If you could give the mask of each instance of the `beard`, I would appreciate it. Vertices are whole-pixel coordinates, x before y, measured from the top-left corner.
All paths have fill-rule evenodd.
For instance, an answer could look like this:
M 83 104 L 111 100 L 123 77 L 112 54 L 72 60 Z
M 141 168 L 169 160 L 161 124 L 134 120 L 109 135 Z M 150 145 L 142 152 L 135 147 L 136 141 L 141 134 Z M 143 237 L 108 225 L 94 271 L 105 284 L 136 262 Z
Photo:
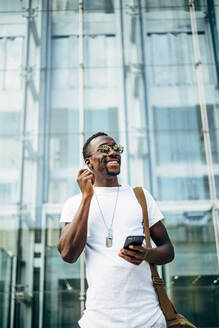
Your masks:
M 120 168 L 117 172 L 108 170 L 108 168 L 106 168 L 106 172 L 108 176 L 116 176 L 120 174 Z

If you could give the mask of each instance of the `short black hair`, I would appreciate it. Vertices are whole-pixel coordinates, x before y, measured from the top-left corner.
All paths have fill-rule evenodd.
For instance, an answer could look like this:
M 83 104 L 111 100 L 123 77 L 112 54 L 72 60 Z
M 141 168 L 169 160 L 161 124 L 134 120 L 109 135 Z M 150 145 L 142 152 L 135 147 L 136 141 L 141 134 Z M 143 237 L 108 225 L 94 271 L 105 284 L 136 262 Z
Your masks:
M 101 136 L 109 136 L 106 133 L 102 132 L 98 132 L 92 135 L 92 136 L 88 138 L 83 147 L 83 157 L 85 161 L 88 156 L 87 151 L 87 150 L 90 143 L 93 139 L 98 137 Z

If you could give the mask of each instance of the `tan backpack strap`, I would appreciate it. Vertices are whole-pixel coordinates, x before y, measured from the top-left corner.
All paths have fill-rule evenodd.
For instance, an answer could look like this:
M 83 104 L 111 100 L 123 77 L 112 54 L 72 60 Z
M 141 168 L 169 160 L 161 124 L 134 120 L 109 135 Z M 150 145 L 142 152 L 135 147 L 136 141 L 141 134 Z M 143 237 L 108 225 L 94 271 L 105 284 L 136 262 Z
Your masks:
M 139 203 L 142 208 L 144 223 L 145 236 L 146 242 L 146 246 L 147 248 L 151 248 L 150 238 L 149 223 L 148 216 L 147 205 L 143 189 L 140 187 L 136 187 L 134 188 L 133 188 L 135 195 Z
M 165 316 L 166 320 L 171 320 L 175 318 L 176 316 L 176 311 L 172 303 L 169 299 L 166 292 L 164 285 L 163 279 L 161 279 L 156 269 L 156 268 L 153 264 L 149 263 L 151 271 L 153 284 L 157 294 L 159 300 L 160 306 Z M 142 188 L 143 187 L 134 187 L 133 190 L 138 201 L 142 209 L 144 221 L 144 225 L 146 242 L 146 246 L 147 248 L 151 248 L 150 238 L 149 221 L 148 217 L 147 204 L 144 192 Z

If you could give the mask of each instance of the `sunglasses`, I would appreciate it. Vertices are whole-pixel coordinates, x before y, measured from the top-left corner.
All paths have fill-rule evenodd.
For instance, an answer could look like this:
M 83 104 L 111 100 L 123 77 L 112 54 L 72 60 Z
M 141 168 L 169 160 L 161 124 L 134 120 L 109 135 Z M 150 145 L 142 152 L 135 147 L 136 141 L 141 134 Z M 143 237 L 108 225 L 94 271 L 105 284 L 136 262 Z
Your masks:
M 113 144 L 115 145 L 104 145 L 100 146 L 97 150 L 97 152 L 99 152 L 106 155 L 110 153 L 111 149 L 118 154 L 122 154 L 124 150 L 124 147 L 122 145 L 118 144 Z M 92 155 L 88 155 L 87 157 L 93 156 L 95 154 L 90 154 Z
M 113 149 L 116 153 L 121 154 L 123 153 L 124 147 L 122 145 L 118 144 L 115 144 L 111 146 L 109 145 L 103 145 L 100 147 L 99 147 L 97 151 L 102 153 L 105 154 L 109 154 L 111 149 Z

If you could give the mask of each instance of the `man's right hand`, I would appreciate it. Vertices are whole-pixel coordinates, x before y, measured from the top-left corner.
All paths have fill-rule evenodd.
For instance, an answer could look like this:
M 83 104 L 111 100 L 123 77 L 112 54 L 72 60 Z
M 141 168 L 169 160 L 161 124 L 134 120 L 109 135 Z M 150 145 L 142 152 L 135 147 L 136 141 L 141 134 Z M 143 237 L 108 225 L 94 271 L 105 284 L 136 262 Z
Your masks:
M 81 169 L 78 174 L 77 181 L 77 182 L 79 186 L 83 196 L 88 196 L 92 197 L 94 193 L 94 189 L 93 186 L 95 179 L 95 178 L 94 174 L 90 171 L 86 169 Z

